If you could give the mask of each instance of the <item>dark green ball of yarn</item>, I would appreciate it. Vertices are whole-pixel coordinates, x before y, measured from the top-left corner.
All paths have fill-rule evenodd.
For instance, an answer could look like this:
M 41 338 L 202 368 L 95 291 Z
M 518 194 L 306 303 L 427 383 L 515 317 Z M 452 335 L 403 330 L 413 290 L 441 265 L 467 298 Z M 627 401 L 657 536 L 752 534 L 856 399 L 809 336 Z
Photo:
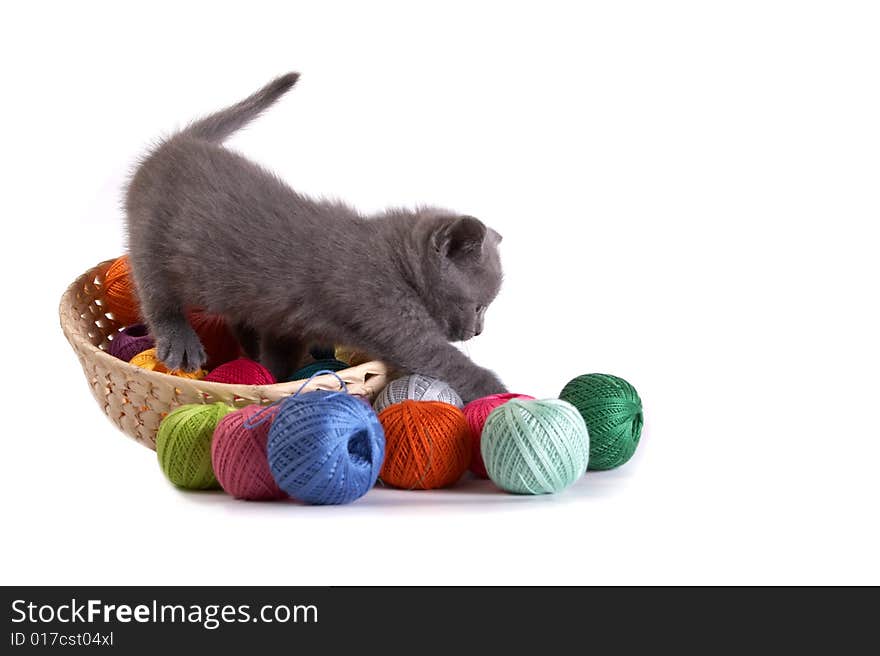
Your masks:
M 310 347 L 309 353 L 314 360 L 335 359 L 335 346 L 331 345 L 323 345 L 317 344 Z
M 639 441 L 643 423 L 642 404 L 637 392 L 633 386 L 621 378 L 605 374 L 587 374 L 576 377 L 565 386 L 560 394 L 560 398 L 574 405 L 583 417 L 588 428 L 590 441 L 590 454 L 588 470 L 605 470 L 617 467 L 628 461 L 634 453 Z
M 307 379 L 317 372 L 322 370 L 339 371 L 349 367 L 348 363 L 332 358 L 320 359 L 301 368 L 295 372 L 288 378 L 288 382 Z

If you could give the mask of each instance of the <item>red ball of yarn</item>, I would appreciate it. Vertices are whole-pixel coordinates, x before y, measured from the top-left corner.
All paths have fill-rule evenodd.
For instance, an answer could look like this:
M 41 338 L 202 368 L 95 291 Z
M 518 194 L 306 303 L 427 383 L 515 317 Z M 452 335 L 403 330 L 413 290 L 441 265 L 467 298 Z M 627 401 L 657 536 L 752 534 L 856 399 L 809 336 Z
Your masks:
M 267 440 L 271 424 L 280 406 L 264 408 L 255 404 L 225 415 L 214 429 L 211 445 L 212 464 L 215 476 L 223 489 L 236 498 L 248 500 L 269 500 L 285 498 L 286 494 L 277 486 L 270 472 L 266 450 Z M 255 414 L 265 410 L 265 414 L 255 420 Z M 245 425 L 249 420 L 257 424 L 250 428 Z
M 203 380 L 207 382 L 214 382 L 230 384 L 253 385 L 270 385 L 276 382 L 270 372 L 264 367 L 255 361 L 245 358 L 239 358 L 221 365 L 210 372 Z
M 128 256 L 124 255 L 115 260 L 108 268 L 104 276 L 103 287 L 104 287 L 103 306 L 104 310 L 112 315 L 117 322 L 123 325 L 137 324 L 141 318 L 140 306 L 131 272 Z
M 206 369 L 213 369 L 238 358 L 241 354 L 241 349 L 235 337 L 229 328 L 223 316 L 206 313 L 200 310 L 190 310 L 189 315 L 189 322 L 197 334 L 207 354 Z
M 386 453 L 380 476 L 383 481 L 396 487 L 408 489 L 431 489 L 449 486 L 456 482 L 467 469 L 471 458 L 471 438 L 470 429 L 462 411 L 450 404 L 434 401 L 420 401 L 407 400 L 388 406 L 378 415 L 385 431 Z
M 488 416 L 494 409 L 512 399 L 516 398 L 534 400 L 533 396 L 511 393 L 491 395 L 476 399 L 464 406 L 463 411 L 471 430 L 472 436 L 472 456 L 470 469 L 476 476 L 486 479 L 488 475 L 481 453 L 481 437 L 483 427 Z

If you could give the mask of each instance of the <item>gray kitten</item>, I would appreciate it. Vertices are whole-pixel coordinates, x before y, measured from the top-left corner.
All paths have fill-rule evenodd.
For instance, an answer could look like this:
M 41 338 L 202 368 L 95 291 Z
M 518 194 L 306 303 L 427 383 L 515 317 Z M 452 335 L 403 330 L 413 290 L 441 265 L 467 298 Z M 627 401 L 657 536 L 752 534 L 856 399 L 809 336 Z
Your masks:
M 126 204 L 131 265 L 145 320 L 155 338 L 160 359 L 171 368 L 196 369 L 205 363 L 205 351 L 185 316 L 186 307 L 199 307 L 226 317 L 250 356 L 261 360 L 279 381 L 287 378 L 298 365 L 308 343 L 345 343 L 376 355 L 400 370 L 439 377 L 454 387 L 465 401 L 506 390 L 495 374 L 474 364 L 448 341 L 466 340 L 482 332 L 485 309 L 498 293 L 502 278 L 498 249 L 502 237 L 475 218 L 433 208 L 391 210 L 366 218 L 342 203 L 312 200 L 295 192 L 272 173 L 221 145 L 225 139 L 254 119 L 294 85 L 299 76 L 289 72 L 237 104 L 198 121 L 158 145 L 139 165 L 127 189 Z

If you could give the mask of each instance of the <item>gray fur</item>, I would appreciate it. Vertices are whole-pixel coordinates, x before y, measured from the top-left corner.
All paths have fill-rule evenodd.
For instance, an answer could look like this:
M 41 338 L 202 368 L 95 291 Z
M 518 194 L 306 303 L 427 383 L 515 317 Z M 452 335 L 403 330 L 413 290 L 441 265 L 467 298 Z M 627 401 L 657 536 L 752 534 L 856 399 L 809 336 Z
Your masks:
M 307 343 L 339 343 L 359 347 L 402 370 L 433 376 L 448 382 L 467 401 L 505 389 L 495 374 L 474 364 L 448 341 L 466 340 L 482 332 L 484 311 L 499 291 L 502 277 L 497 245 L 502 238 L 475 218 L 435 208 L 398 209 L 365 218 L 343 203 L 313 200 L 297 193 L 269 171 L 220 145 L 223 140 L 252 120 L 295 84 L 298 75 L 290 72 L 234 106 L 196 122 L 157 146 L 138 167 L 127 190 L 126 203 L 131 264 L 146 321 L 157 342 L 158 355 L 170 368 L 196 369 L 205 362 L 205 351 L 184 317 L 186 307 L 197 307 L 226 316 L 251 354 L 258 356 L 279 380 L 285 379 L 299 363 Z

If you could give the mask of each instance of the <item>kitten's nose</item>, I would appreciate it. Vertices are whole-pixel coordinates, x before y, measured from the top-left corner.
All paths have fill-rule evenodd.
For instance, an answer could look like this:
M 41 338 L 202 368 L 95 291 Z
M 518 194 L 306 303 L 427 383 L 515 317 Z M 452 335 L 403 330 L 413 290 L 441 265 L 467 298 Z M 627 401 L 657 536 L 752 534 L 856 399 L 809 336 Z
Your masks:
M 482 332 L 482 327 L 479 328 L 474 331 L 474 336 L 479 336 Z

